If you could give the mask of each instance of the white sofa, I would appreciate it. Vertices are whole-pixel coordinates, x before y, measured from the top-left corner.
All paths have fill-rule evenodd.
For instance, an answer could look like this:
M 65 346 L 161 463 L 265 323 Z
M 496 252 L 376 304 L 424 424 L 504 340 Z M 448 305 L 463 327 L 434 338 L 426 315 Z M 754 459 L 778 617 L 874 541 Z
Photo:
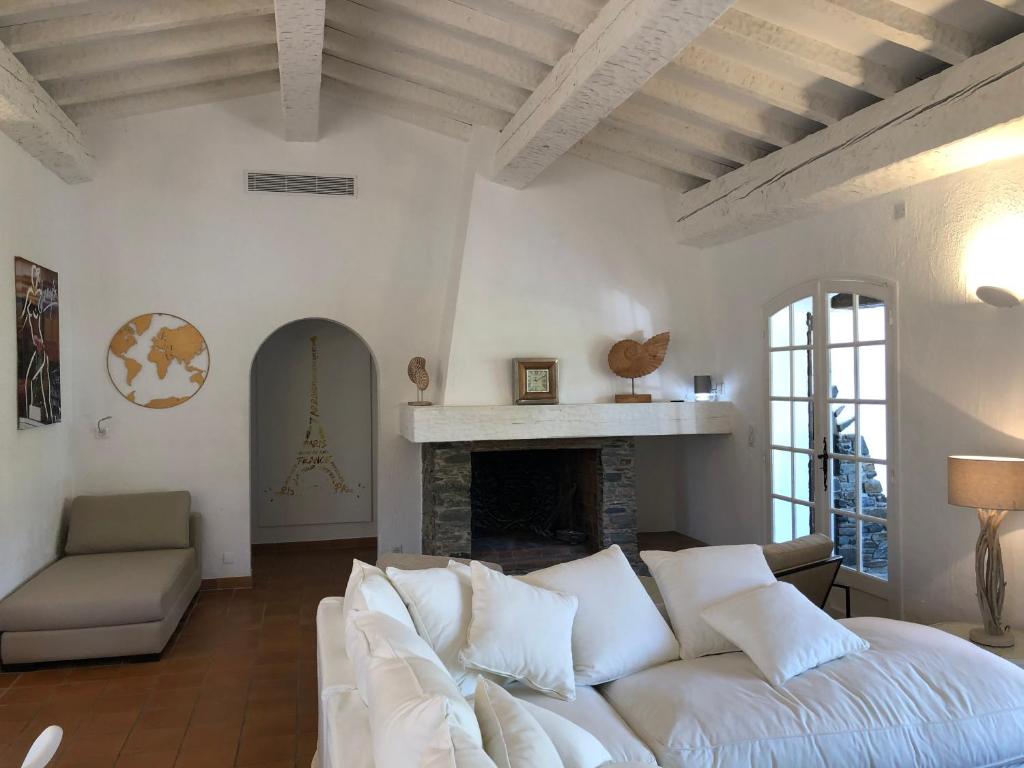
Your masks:
M 1024 671 L 976 646 L 929 627 L 881 618 L 854 618 L 842 622 L 870 643 L 870 649 L 806 672 L 780 688 L 768 684 L 744 653 L 729 653 L 662 664 L 598 687 L 577 686 L 575 701 L 562 701 L 515 684 L 509 689 L 515 695 L 559 714 L 595 735 L 616 761 L 676 768 L 695 766 L 1024 766 Z M 317 613 L 320 707 L 319 749 L 312 768 L 374 768 L 368 712 L 357 691 L 353 668 L 346 655 L 341 596 L 323 599 Z

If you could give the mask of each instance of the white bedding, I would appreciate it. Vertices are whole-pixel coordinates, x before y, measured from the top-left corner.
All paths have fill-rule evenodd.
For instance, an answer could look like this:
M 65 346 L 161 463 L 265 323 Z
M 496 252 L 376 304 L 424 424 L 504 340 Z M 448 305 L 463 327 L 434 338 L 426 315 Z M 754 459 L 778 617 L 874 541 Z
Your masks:
M 1024 671 L 986 651 L 940 631 L 924 626 L 878 618 L 857 618 L 842 622 L 872 645 L 868 651 L 835 661 L 792 679 L 780 690 L 769 685 L 743 653 L 731 653 L 662 665 L 603 686 L 603 693 L 623 718 L 653 750 L 663 768 L 710 766 L 953 766 L 957 767 L 1024 765 Z

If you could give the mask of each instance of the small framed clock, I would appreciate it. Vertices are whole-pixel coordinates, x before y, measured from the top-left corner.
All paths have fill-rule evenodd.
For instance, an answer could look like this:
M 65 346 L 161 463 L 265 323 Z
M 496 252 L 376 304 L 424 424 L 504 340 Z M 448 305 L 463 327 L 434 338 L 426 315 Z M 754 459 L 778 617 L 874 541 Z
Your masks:
M 523 405 L 558 404 L 558 360 L 549 358 L 528 358 L 515 360 L 516 404 Z

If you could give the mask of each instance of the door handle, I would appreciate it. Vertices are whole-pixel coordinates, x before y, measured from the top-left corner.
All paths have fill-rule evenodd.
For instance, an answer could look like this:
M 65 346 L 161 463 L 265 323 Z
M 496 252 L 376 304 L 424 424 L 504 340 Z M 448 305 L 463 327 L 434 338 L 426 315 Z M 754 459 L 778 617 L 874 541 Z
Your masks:
M 830 457 L 827 440 L 827 437 L 823 437 L 822 441 L 823 447 L 823 452 L 816 457 L 822 462 L 823 486 L 825 491 L 828 491 L 829 487 L 829 467 L 828 465 Z

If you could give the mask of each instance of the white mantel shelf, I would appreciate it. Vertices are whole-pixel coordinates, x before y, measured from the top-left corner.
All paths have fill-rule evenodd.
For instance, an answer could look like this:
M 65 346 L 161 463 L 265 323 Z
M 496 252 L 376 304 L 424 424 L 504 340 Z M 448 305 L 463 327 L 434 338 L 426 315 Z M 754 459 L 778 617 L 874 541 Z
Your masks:
M 458 442 L 504 440 L 728 434 L 733 431 L 733 405 L 728 402 L 660 402 L 647 404 L 582 404 L 515 406 L 401 406 L 400 433 L 412 443 Z

